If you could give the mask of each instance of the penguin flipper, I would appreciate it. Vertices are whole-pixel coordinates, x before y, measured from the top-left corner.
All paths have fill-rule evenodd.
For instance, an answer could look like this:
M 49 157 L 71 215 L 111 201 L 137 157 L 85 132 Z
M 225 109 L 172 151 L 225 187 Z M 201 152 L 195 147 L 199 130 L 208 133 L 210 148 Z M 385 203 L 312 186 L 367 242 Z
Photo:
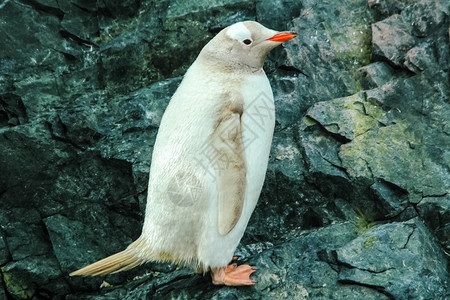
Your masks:
M 226 235 L 233 229 L 238 222 L 242 212 L 245 198 L 246 180 L 246 168 L 242 136 L 241 114 L 231 112 L 223 118 L 212 135 L 211 143 L 217 153 L 216 179 L 218 194 L 218 227 L 220 235 Z
M 140 238 L 128 246 L 125 250 L 112 255 L 87 266 L 84 267 L 69 274 L 71 276 L 91 276 L 106 275 L 111 273 L 115 273 L 131 269 L 144 263 L 145 260 L 135 255 L 136 250 L 136 246 L 140 245 L 141 238 Z

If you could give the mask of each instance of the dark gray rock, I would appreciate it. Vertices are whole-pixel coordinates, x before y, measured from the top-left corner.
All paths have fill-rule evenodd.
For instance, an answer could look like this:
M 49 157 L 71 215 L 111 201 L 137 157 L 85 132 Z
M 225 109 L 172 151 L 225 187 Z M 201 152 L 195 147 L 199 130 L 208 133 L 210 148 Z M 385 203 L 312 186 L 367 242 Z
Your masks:
M 301 104 L 298 98 L 298 76 L 287 76 L 279 78 L 280 79 L 276 81 L 272 81 L 271 84 L 274 89 L 274 95 L 276 103 L 277 108 L 275 112 L 277 121 L 281 126 L 283 128 L 289 127 L 298 122 L 300 113 L 302 109 Z
M 411 5 L 405 6 L 401 13 L 405 18 L 412 26 L 414 35 L 418 37 L 423 37 L 427 36 L 432 35 L 441 28 L 445 30 L 445 23 L 450 11 L 450 6 L 448 2 L 444 0 L 433 1 L 435 2 L 427 1 L 412 1 Z
M 2 17 L 5 16 L 0 35 L 2 42 L 2 57 L 5 61 L 0 68 L 2 71 L 2 77 L 6 74 L 12 73 L 19 77 L 27 75 L 33 75 L 24 70 L 30 68 L 37 68 L 55 64 L 64 65 L 63 44 L 58 33 L 59 23 L 58 16 L 47 13 L 43 13 L 34 7 L 17 1 L 7 1 L 1 9 Z
M 15 298 L 18 299 L 28 299 L 34 296 L 38 297 L 46 295 L 45 289 L 51 291 L 50 297 L 53 294 L 60 294 L 69 289 L 68 282 L 62 279 L 62 275 L 58 262 L 54 257 L 45 255 L 44 256 L 36 255 L 17 261 L 9 262 L 1 268 L 3 279 L 7 292 Z
M 31 223 L 17 222 L 11 222 L 2 227 L 6 235 L 6 240 L 11 256 L 14 261 L 19 261 L 31 256 L 39 255 L 43 255 L 49 252 L 49 245 L 44 232 L 40 226 Z
M 0 129 L 0 147 L 2 154 L 0 158 L 0 164 L 9 171 L 0 173 L 0 186 L 2 186 L 2 192 L 6 191 L 8 187 L 15 187 L 19 184 L 23 183 L 31 178 L 38 176 L 46 171 L 49 165 L 59 165 L 68 155 L 68 150 L 57 146 L 57 142 L 52 139 L 50 133 L 42 122 L 41 124 L 26 125 Z M 20 207 L 27 207 L 24 203 L 20 204 L 24 200 L 11 198 L 11 203 L 19 204 Z M 25 185 L 19 194 L 23 194 L 27 192 L 27 185 Z
M 429 227 L 436 235 L 442 244 L 445 248 L 448 254 L 450 247 L 450 240 L 448 239 L 450 231 L 450 196 L 447 194 L 442 196 L 430 197 L 426 197 L 421 200 L 416 207 L 419 215 L 424 219 L 426 223 Z
M 284 104 L 280 106 L 280 120 L 284 126 L 287 122 L 284 118 L 284 110 L 287 106 L 290 111 L 297 112 L 302 116 L 311 105 L 319 101 L 323 101 L 356 93 L 359 89 L 358 83 L 353 75 L 353 70 L 366 64 L 370 60 L 371 44 L 371 30 L 368 25 L 372 19 L 366 8 L 366 1 L 357 1 L 342 3 L 328 3 L 313 1 L 304 1 L 292 7 L 295 11 L 300 6 L 300 15 L 292 20 L 287 29 L 299 32 L 301 38 L 292 40 L 284 46 L 286 50 L 277 49 L 268 55 L 269 60 L 266 64 L 267 69 L 275 64 L 278 68 L 273 87 L 277 97 Z M 285 19 L 286 12 L 280 15 L 276 15 L 265 10 L 260 10 L 268 20 Z M 282 2 L 287 6 L 289 2 Z M 338 16 L 336 19 L 330 15 Z M 261 6 L 267 5 L 261 2 Z
M 118 238 L 113 230 L 105 231 L 109 228 L 112 228 L 112 224 L 107 224 L 97 215 L 93 215 L 93 222 L 104 225 L 92 232 L 93 229 L 86 226 L 81 222 L 77 221 L 71 221 L 66 217 L 59 215 L 55 215 L 45 219 L 44 222 L 49 233 L 55 255 L 60 263 L 61 269 L 64 273 L 68 273 L 88 263 L 103 258 L 94 256 L 97 253 L 107 252 L 109 248 L 114 252 L 116 251 L 112 249 L 120 249 L 121 245 L 132 242 L 131 238 L 123 240 L 123 234 Z M 85 232 L 85 236 L 98 235 L 98 240 L 87 240 L 78 234 L 80 232 Z M 89 251 L 79 251 L 80 248 L 84 248 Z M 97 244 L 100 239 L 105 244 Z M 101 249 L 96 248 L 101 247 Z
M 92 40 L 97 37 L 99 30 L 98 22 L 97 17 L 98 12 L 91 10 L 96 8 L 89 5 L 86 7 L 85 3 L 75 3 L 83 1 L 68 2 L 70 1 L 61 1 L 61 4 L 57 6 L 61 11 L 62 19 L 60 24 L 63 31 L 66 35 L 74 37 L 84 41 L 88 41 Z
M 9 250 L 5 241 L 5 239 L 2 235 L 0 238 L 0 265 L 2 265 L 9 261 L 9 257 L 10 255 Z
M 188 1 L 176 0 L 171 2 L 168 8 L 166 17 L 164 21 L 164 28 L 167 30 L 173 30 L 179 27 L 180 25 L 184 27 L 185 32 L 189 33 L 185 38 L 197 43 L 211 37 L 210 35 L 201 34 L 190 31 L 196 28 L 199 29 L 206 26 L 217 29 L 225 27 L 237 21 L 246 19 L 250 20 L 255 18 L 255 1 L 249 0 L 221 0 L 207 1 L 203 0 L 197 1 Z M 184 38 L 180 36 L 180 42 Z
M 393 69 L 389 65 L 383 62 L 376 62 L 360 68 L 357 70 L 357 74 L 362 87 L 366 90 L 371 89 L 382 86 L 389 81 L 394 78 Z M 406 55 L 408 56 L 409 51 Z
M 403 212 L 408 206 L 408 193 L 404 190 L 396 186 L 391 183 L 380 180 L 372 184 L 371 188 L 373 191 L 383 203 L 380 206 L 385 210 L 384 217 L 391 218 L 396 216 Z
M 129 93 L 161 78 L 161 75 L 149 59 L 152 55 L 152 50 L 148 45 L 139 38 L 134 36 L 122 35 L 112 40 L 112 41 L 101 47 L 100 52 L 103 70 L 104 81 L 106 82 L 106 90 L 110 96 Z
M 4 288 L 2 284 L 0 287 L 0 297 L 3 299 L 7 299 L 6 293 Z
M 9 126 L 14 126 L 27 123 L 28 119 L 25 107 L 21 99 L 16 95 L 8 93 L 1 95 L 0 101 L 1 105 L 0 118 L 0 127 Z
M 437 66 L 437 58 L 436 58 L 432 47 L 428 44 L 421 44 L 411 49 L 406 53 L 405 58 L 405 64 L 407 68 L 413 72 L 417 73 L 428 69 L 435 70 Z
M 447 282 L 447 264 L 443 263 L 446 259 L 444 254 L 425 226 L 417 218 L 401 223 L 395 223 L 382 225 L 372 228 L 345 246 L 337 250 L 337 259 L 342 265 L 339 272 L 339 281 L 346 283 L 351 283 L 374 287 L 394 299 L 415 299 L 419 298 L 430 299 L 445 299 Z M 405 279 L 398 281 L 400 277 Z
M 412 48 L 415 43 L 415 39 L 412 35 L 412 29 L 401 15 L 395 14 L 385 20 L 372 24 L 372 39 L 374 55 L 382 58 L 398 66 L 401 66 L 405 60 L 405 56 L 408 50 Z
M 128 97 L 119 97 L 115 99 L 111 99 L 98 113 L 95 120 L 91 120 L 93 127 L 98 128 L 98 131 L 103 133 L 101 138 L 97 141 L 102 157 L 124 160 L 133 163 L 133 167 L 145 164 L 148 169 L 144 170 L 148 173 L 151 154 L 152 149 L 158 128 L 164 111 L 170 99 L 170 95 L 174 93 L 178 85 L 181 81 L 181 78 L 174 78 L 168 80 L 156 83 L 147 88 L 144 88 L 134 92 Z M 65 125 L 71 128 L 74 121 L 82 126 L 87 123 L 86 119 L 92 117 L 90 112 L 87 108 L 84 112 L 77 111 L 73 114 Z
M 303 4 L 301 1 L 289 0 L 277 0 L 273 1 L 266 2 L 262 1 L 256 1 L 256 13 L 258 17 L 258 22 L 265 25 L 269 28 L 279 28 L 280 30 L 284 28 L 288 22 L 300 16 L 301 11 Z
M 397 14 L 399 13 L 406 7 L 410 4 L 421 1 L 419 0 L 411 0 L 407 1 L 397 0 L 368 0 L 368 6 L 375 11 L 381 16 L 385 17 L 393 14 Z

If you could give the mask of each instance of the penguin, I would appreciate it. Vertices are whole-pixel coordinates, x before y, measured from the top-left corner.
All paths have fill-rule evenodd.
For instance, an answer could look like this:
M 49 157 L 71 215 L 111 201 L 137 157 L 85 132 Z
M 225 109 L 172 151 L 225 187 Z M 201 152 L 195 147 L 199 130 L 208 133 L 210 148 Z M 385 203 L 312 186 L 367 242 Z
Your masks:
M 168 262 L 192 267 L 201 273 L 210 272 L 213 284 L 236 286 L 256 284 L 249 277 L 257 268 L 243 264 L 238 266 L 235 262 L 234 252 L 243 235 L 261 192 L 267 168 L 275 122 L 275 113 L 272 89 L 263 69 L 263 65 L 268 52 L 283 42 L 296 37 L 296 33 L 271 30 L 254 21 L 242 21 L 226 27 L 207 43 L 186 73 L 163 115 L 152 154 L 145 218 L 142 233 L 139 238 L 122 251 L 71 273 L 69 275 L 96 276 L 128 270 L 149 261 Z

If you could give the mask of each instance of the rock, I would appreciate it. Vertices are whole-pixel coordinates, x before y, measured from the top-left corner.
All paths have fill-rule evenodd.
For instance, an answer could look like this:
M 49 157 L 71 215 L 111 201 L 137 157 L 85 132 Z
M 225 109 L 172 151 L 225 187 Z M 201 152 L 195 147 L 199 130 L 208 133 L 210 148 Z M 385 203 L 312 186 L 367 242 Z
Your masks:
M 6 293 L 4 287 L 2 286 L 4 285 L 0 286 L 0 297 L 3 299 L 7 299 Z
M 8 293 L 17 299 L 28 299 L 34 297 L 49 296 L 53 295 L 60 294 L 69 289 L 68 283 L 64 280 L 60 281 L 61 273 L 57 260 L 54 257 L 45 255 L 41 256 L 33 256 L 14 262 L 10 262 L 2 267 L 1 268 L 4 283 Z M 49 295 L 47 291 L 51 291 Z
M 51 135 L 45 127 L 44 123 L 30 125 L 9 127 L 0 129 L 0 147 L 2 154 L 0 157 L 0 164 L 9 171 L 0 173 L 0 183 L 3 192 L 7 191 L 7 187 L 13 187 L 22 182 L 45 172 L 49 165 L 57 165 L 63 161 L 68 155 L 69 148 L 58 147 L 57 142 L 51 139 Z M 27 190 L 27 184 L 19 194 L 24 194 Z M 22 200 L 15 199 L 10 199 L 17 204 Z M 18 207 L 28 207 L 26 205 Z
M 431 48 L 429 44 L 422 44 L 411 49 L 406 53 L 405 60 L 405 64 L 407 68 L 413 72 L 417 73 L 423 71 L 427 69 L 436 69 L 437 65 L 437 60 L 433 52 L 433 48 Z
M 402 80 L 394 83 L 396 91 L 404 90 L 403 94 L 396 92 L 394 97 L 385 93 L 384 100 L 378 101 L 396 108 L 398 114 L 397 118 L 391 114 L 379 119 L 380 124 L 341 147 L 340 155 L 343 165 L 352 176 L 361 176 L 379 178 L 390 182 L 410 192 L 410 201 L 417 203 L 423 195 L 443 195 L 449 185 L 447 173 L 444 166 L 439 162 L 446 145 L 450 142 L 447 135 L 441 129 L 431 125 L 420 124 L 420 113 L 405 102 L 400 106 L 395 105 L 410 99 L 420 99 L 422 93 L 427 94 L 428 79 L 424 76 Z M 449 105 L 439 100 L 446 98 L 439 98 L 438 94 L 433 94 L 433 105 L 416 109 L 435 116 L 436 120 L 443 120 L 449 117 L 447 111 L 440 108 Z M 410 168 L 425 172 L 421 175 L 409 173 Z M 394 119 L 394 125 L 384 126 L 390 118 Z M 430 146 L 441 150 L 430 152 L 426 150 Z M 384 86 L 384 90 L 388 90 L 393 86 Z M 373 141 L 369 144 L 363 145 L 369 140 Z M 421 143 L 417 138 L 421 137 Z M 397 139 L 401 135 L 401 139 Z
M 274 91 L 282 91 L 284 95 L 291 94 L 295 90 L 297 94 L 286 97 L 289 99 L 298 99 L 290 101 L 291 110 L 297 109 L 302 116 L 312 104 L 337 97 L 344 97 L 358 92 L 358 85 L 352 73 L 354 68 L 367 59 L 368 55 L 365 51 L 366 45 L 370 48 L 370 40 L 367 35 L 370 31 L 363 22 L 370 20 L 370 15 L 362 8 L 366 5 L 365 1 L 359 1 L 349 2 L 344 5 L 336 3 L 319 3 L 315 1 L 305 1 L 298 17 L 292 20 L 292 30 L 298 31 L 302 39 L 295 39 L 285 45 L 285 52 L 280 53 L 283 48 L 277 49 L 268 55 L 269 60 L 265 66 L 272 66 L 270 58 L 274 57 L 280 70 L 277 70 L 279 80 L 274 82 Z M 330 14 L 340 15 L 338 19 L 326 17 Z M 355 36 L 361 45 L 352 44 Z M 346 27 L 347 31 L 338 29 L 340 27 Z M 267 18 L 276 18 L 268 13 Z M 345 24 L 338 23 L 345 19 Z
M 104 71 L 104 79 L 106 83 L 106 88 L 109 96 L 114 96 L 120 94 L 126 94 L 136 90 L 157 80 L 163 78 L 161 74 L 153 64 L 151 48 L 139 38 L 134 36 L 122 35 L 112 40 L 112 41 L 101 47 L 100 52 L 102 64 Z
M 381 180 L 375 182 L 371 187 L 375 195 L 377 195 L 380 200 L 384 202 L 384 203 L 380 205 L 385 211 L 383 215 L 388 218 L 391 218 L 396 216 L 403 212 L 408 206 L 408 193 L 404 190 L 399 187 L 394 185 L 391 183 Z
M 269 28 L 279 28 L 281 31 L 286 25 L 286 21 L 289 21 L 300 16 L 301 10 L 303 3 L 298 1 L 292 0 L 277 0 L 275 1 L 264 2 L 262 1 L 256 1 L 256 13 L 258 17 L 258 21 L 262 24 Z
M 359 16 L 363 20 L 354 20 L 352 22 L 336 25 L 333 20 L 327 19 L 324 24 L 334 53 L 339 60 L 345 62 L 350 65 L 357 66 L 369 64 L 371 52 L 371 30 L 367 23 L 371 21 L 371 16 L 360 12 Z
M 283 77 L 276 81 L 271 83 L 272 86 L 277 87 L 274 90 L 274 100 L 276 104 L 277 110 L 275 111 L 276 117 L 277 122 L 284 128 L 291 126 L 297 122 L 302 108 L 301 109 L 302 104 L 298 98 L 298 93 L 297 89 L 298 77 Z
M 6 225 L 2 227 L 5 232 L 7 245 L 13 260 L 18 261 L 31 256 L 39 255 L 43 255 L 49 252 L 49 246 L 47 242 L 45 234 L 41 227 L 34 224 L 28 224 L 21 222 L 11 222 Z
M 405 7 L 401 14 L 412 25 L 414 34 L 419 37 L 424 37 L 428 35 L 431 35 L 437 31 L 445 22 L 445 18 L 449 16 L 450 7 L 446 1 L 440 0 L 432 2 L 423 0 L 421 1 L 416 1 L 411 5 Z
M 1 9 L 2 16 L 6 16 L 0 35 L 0 39 L 3 41 L 2 52 L 2 60 L 5 59 L 6 64 L 2 64 L 3 74 L 14 74 L 14 77 L 29 77 L 31 74 L 24 70 L 28 68 L 35 68 L 40 66 L 57 65 L 64 65 L 65 63 L 63 52 L 63 46 L 58 31 L 59 21 L 58 17 L 49 13 L 40 13 L 39 9 L 35 9 L 31 5 L 21 4 L 13 1 L 9 1 Z M 20 70 L 15 71 L 16 68 L 20 68 Z
M 393 69 L 387 64 L 383 62 L 376 62 L 360 68 L 357 71 L 358 77 L 362 87 L 366 90 L 372 89 L 383 85 L 389 81 L 394 78 Z M 408 56 L 409 51 L 406 55 Z
M 400 13 L 408 4 L 409 3 L 413 3 L 419 1 L 419 0 L 406 1 L 396 0 L 367 0 L 369 8 L 371 8 L 375 10 L 383 16 Z
M 422 194 L 433 195 L 437 195 L 445 193 L 445 187 L 449 184 L 446 176 L 446 172 L 441 166 L 434 163 L 431 158 L 421 157 L 421 150 L 415 151 L 409 147 L 409 143 L 414 144 L 418 142 L 410 135 L 406 141 L 397 139 L 398 135 L 407 129 L 403 124 L 394 125 L 389 128 L 383 127 L 378 131 L 370 131 L 365 135 L 355 139 L 353 142 L 343 146 L 340 154 L 344 166 L 352 176 L 359 176 L 379 178 L 393 183 L 410 192 L 412 197 L 411 201 L 416 202 L 418 197 Z M 410 167 L 417 167 L 419 170 L 425 164 L 423 176 L 419 180 L 418 174 L 412 174 L 408 171 Z M 436 175 L 428 176 L 429 172 Z M 365 144 L 369 140 L 374 141 L 367 144 Z M 379 153 L 385 153 L 381 157 Z M 424 164 L 421 163 L 423 158 Z
M 21 99 L 17 95 L 11 94 L 6 93 L 6 94 L 1 95 L 0 101 L 2 108 L 0 112 L 0 127 L 9 126 L 14 126 L 27 123 L 28 119 L 25 107 Z
M 396 14 L 382 21 L 372 24 L 372 32 L 373 54 L 398 66 L 401 66 L 405 60 L 405 56 L 408 50 L 412 48 L 415 43 L 415 39 L 411 34 L 411 29 L 401 15 Z
M 375 226 L 337 251 L 337 261 L 342 264 L 339 273 L 339 281 L 343 283 L 350 283 L 373 287 L 391 298 L 422 298 L 445 299 L 447 282 L 447 265 L 442 263 L 445 259 L 444 254 L 425 226 L 417 218 L 409 221 Z M 400 277 L 405 278 L 401 281 L 395 280 Z
M 193 27 L 197 27 L 206 25 L 215 28 L 223 28 L 239 20 L 248 19 L 254 19 L 254 13 L 255 5 L 254 1 L 244 0 L 220 0 L 208 1 L 204 0 L 196 1 L 188 1 L 176 0 L 171 3 L 168 9 L 165 21 L 165 28 L 171 30 L 175 29 L 178 24 L 182 24 L 187 27 L 186 29 L 188 30 Z M 209 18 L 214 15 L 216 18 Z M 191 18 L 186 18 L 189 14 Z M 197 36 L 191 36 L 191 38 L 195 38 Z
M 105 232 L 105 229 L 113 227 L 105 225 L 103 220 L 99 220 L 100 216 L 91 216 L 97 219 L 98 224 L 102 224 L 107 226 L 100 228 L 94 232 L 90 233 L 91 228 L 84 226 L 81 222 L 75 221 L 71 221 L 65 217 L 60 215 L 55 215 L 45 219 L 45 224 L 50 236 L 54 252 L 57 258 L 63 272 L 68 273 L 88 264 L 89 262 L 101 259 L 105 252 L 116 252 L 120 250 L 121 245 L 132 242 L 132 240 L 121 241 L 123 238 L 116 235 L 113 231 Z M 77 232 L 86 232 L 85 236 L 98 235 L 98 240 L 102 240 L 106 243 L 98 245 L 96 240 L 91 240 L 85 241 L 82 237 L 78 237 Z M 89 251 L 78 251 L 83 247 Z M 117 248 L 117 251 L 112 250 Z
M 9 251 L 7 245 L 3 236 L 1 236 L 0 239 L 0 265 L 4 265 L 9 259 Z
M 313 119 L 305 118 L 304 123 L 301 128 L 300 137 L 305 152 L 305 156 L 308 161 L 309 168 L 309 172 L 326 174 L 332 176 L 338 176 L 347 179 L 348 177 L 344 169 L 338 155 L 338 150 L 341 144 L 341 143 L 332 137 L 325 133 L 323 127 Z
M 73 38 L 77 38 L 87 43 L 91 43 L 90 41 L 94 39 L 97 35 L 99 30 L 98 22 L 96 17 L 97 11 L 91 11 L 96 8 L 89 5 L 86 7 L 85 3 L 71 3 L 67 1 L 62 1 L 60 6 L 61 10 L 62 19 L 60 24 L 65 34 Z
M 384 115 L 383 110 L 377 105 L 367 101 L 364 93 L 360 93 L 344 98 L 340 98 L 327 102 L 318 102 L 308 110 L 307 115 L 310 118 L 318 122 L 328 131 L 334 134 L 336 134 L 347 140 L 353 140 L 359 136 L 363 135 L 369 130 L 377 126 L 378 119 Z
M 140 89 L 131 94 L 131 99 L 126 99 L 119 97 L 108 102 L 106 107 L 97 113 L 94 127 L 104 135 L 98 140 L 98 146 L 101 152 L 102 157 L 109 158 L 119 159 L 138 164 L 145 164 L 149 171 L 149 162 L 153 145 L 160 122 L 164 111 L 170 99 L 169 95 L 173 94 L 182 78 L 174 78 L 166 81 L 156 83 L 147 88 Z M 86 119 L 91 117 L 91 113 L 87 110 L 80 114 L 77 110 L 64 125 L 69 128 L 73 127 L 73 121 L 82 118 Z M 88 122 L 83 122 L 80 125 L 82 126 Z M 115 112 L 111 118 L 111 111 Z
M 428 74 L 432 74 L 441 69 L 447 69 L 449 65 L 449 56 L 448 29 L 445 25 L 445 18 L 448 16 L 450 8 L 444 1 L 437 1 L 433 3 L 426 1 L 421 1 L 405 8 L 402 12 L 402 16 L 411 24 L 413 34 L 421 40 L 407 53 L 405 64 L 407 68 L 416 73 L 424 71 Z
M 421 200 L 416 207 L 419 215 L 438 238 L 444 247 L 446 252 L 449 253 L 450 251 L 450 242 L 448 238 L 450 230 L 450 197 L 447 193 L 447 195 L 432 197 L 426 197 Z
M 321 183 L 319 190 L 326 194 L 330 194 L 343 199 L 351 198 L 354 208 L 371 220 L 381 219 L 393 217 L 404 211 L 408 205 L 407 192 L 394 184 L 380 180 L 373 182 L 373 177 L 369 174 L 358 176 L 348 172 L 352 168 L 344 164 L 342 156 L 347 146 L 352 144 L 354 140 L 358 140 L 357 136 L 364 136 L 369 131 L 378 127 L 378 119 L 384 116 L 384 111 L 378 103 L 366 98 L 364 92 L 355 95 L 326 102 L 317 102 L 308 112 L 301 130 L 300 135 L 308 162 L 310 175 L 314 174 L 314 180 Z M 348 181 L 352 181 L 352 187 L 348 186 Z M 370 190 L 365 186 L 370 184 Z

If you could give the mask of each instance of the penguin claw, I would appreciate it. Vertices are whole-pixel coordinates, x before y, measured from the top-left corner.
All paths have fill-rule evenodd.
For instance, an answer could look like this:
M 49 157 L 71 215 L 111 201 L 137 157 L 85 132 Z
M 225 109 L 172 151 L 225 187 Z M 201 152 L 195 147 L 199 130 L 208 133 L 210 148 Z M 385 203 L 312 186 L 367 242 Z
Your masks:
M 253 266 L 246 265 L 242 265 L 238 266 L 235 264 L 231 264 L 224 268 L 219 268 L 212 271 L 211 275 L 213 284 L 218 285 L 239 286 L 248 285 L 252 285 L 256 284 L 256 281 L 251 280 L 250 277 L 251 274 L 256 271 Z

